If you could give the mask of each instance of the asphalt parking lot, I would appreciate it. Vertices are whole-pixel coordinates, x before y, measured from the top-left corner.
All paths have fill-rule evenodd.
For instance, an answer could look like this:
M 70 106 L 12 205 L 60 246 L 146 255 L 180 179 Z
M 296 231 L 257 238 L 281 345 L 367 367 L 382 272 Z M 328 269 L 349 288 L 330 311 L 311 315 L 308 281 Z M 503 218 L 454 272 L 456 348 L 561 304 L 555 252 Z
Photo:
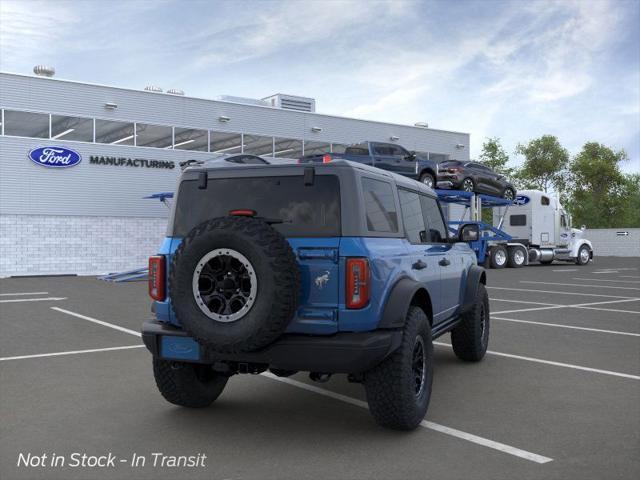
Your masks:
M 0 419 L 0 479 L 57 479 L 202 478 L 213 479 L 396 478 L 589 479 L 640 478 L 640 258 L 599 258 L 585 268 L 567 264 L 487 271 L 492 317 L 489 355 L 479 364 L 463 364 L 451 353 L 448 334 L 438 339 L 432 400 L 425 422 L 415 432 L 401 433 L 378 428 L 365 409 L 363 388 L 338 375 L 325 384 L 312 383 L 303 373 L 283 380 L 261 375 L 233 376 L 219 400 L 205 410 L 184 410 L 166 403 L 155 388 L 149 354 L 136 334 L 150 314 L 145 282 L 114 284 L 87 277 L 12 278 L 0 280 Z M 206 454 L 205 466 L 181 467 L 153 466 L 153 453 L 193 456 Z M 90 455 L 115 455 L 114 467 L 70 467 L 69 457 L 75 452 Z M 17 466 L 20 454 L 48 455 L 44 466 Z M 59 455 L 67 460 L 65 467 L 48 465 Z M 146 458 L 145 466 L 133 466 L 132 455 Z

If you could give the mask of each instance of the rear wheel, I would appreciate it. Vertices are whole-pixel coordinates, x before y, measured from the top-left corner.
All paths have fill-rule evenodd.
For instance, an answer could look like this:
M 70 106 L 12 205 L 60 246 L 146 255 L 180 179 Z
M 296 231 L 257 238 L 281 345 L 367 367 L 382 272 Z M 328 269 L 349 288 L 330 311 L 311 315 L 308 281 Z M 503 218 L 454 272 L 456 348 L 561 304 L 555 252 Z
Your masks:
M 456 356 L 462 360 L 474 362 L 480 361 L 485 355 L 488 345 L 490 322 L 489 299 L 485 286 L 479 283 L 477 290 L 473 306 L 467 313 L 463 314 L 461 321 L 451 332 L 452 347 Z
M 170 361 L 154 358 L 153 365 L 154 376 L 158 388 L 163 397 L 169 402 L 176 405 L 192 408 L 200 408 L 207 407 L 216 400 L 223 390 L 229 378 L 213 371 L 210 366 L 205 365 Z
M 460 188 L 464 191 L 469 192 L 473 192 L 475 189 L 475 185 L 472 179 L 470 178 L 465 178 L 462 183 Z
M 508 266 L 511 268 L 519 268 L 525 265 L 526 259 L 527 254 L 523 247 L 516 246 L 514 247 L 508 247 Z
M 502 245 L 493 245 L 490 250 L 490 264 L 491 268 L 498 269 L 504 268 L 506 266 L 508 259 L 507 249 Z
M 429 404 L 432 386 L 433 372 L 433 349 L 430 324 L 423 310 L 412 305 L 407 315 L 401 346 L 382 362 L 364 375 L 364 383 L 369 409 L 376 422 L 382 426 L 398 430 L 410 430 L 416 428 L 424 418 Z
M 420 182 L 424 184 L 428 187 L 430 188 L 434 188 L 435 186 L 435 180 L 433 175 L 429 173 L 423 173 L 420 177 Z

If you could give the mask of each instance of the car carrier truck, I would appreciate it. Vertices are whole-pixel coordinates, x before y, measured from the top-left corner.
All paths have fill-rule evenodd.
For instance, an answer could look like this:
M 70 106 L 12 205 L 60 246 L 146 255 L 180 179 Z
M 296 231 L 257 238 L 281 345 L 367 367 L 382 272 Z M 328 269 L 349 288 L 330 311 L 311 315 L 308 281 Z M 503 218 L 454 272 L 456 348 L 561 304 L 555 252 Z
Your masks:
M 564 209 L 557 199 L 541 191 L 533 190 L 520 191 L 513 202 L 501 198 L 461 191 L 438 190 L 438 196 L 443 204 L 455 204 L 463 206 L 462 214 L 454 208 L 449 208 L 448 220 L 451 232 L 455 234 L 459 225 L 470 223 L 462 220 L 468 217 L 471 221 L 478 224 L 481 232 L 479 239 L 470 243 L 476 254 L 479 263 L 492 268 L 521 267 L 534 262 L 549 264 L 555 261 L 572 262 L 583 266 L 593 259 L 593 248 L 591 242 L 585 238 L 585 225 L 578 229 L 572 228 L 570 215 Z M 482 209 L 493 209 L 493 226 L 482 221 Z M 455 220 L 456 212 L 460 216 L 460 220 Z

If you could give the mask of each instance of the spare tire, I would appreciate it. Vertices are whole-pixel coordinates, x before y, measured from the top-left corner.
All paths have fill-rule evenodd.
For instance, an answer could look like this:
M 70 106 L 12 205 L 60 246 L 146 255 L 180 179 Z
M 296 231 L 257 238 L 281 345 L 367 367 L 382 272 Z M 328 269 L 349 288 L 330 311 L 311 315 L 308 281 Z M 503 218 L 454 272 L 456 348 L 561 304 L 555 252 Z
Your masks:
M 232 353 L 254 351 L 266 346 L 281 335 L 295 314 L 300 288 L 300 275 L 295 255 L 286 239 L 263 220 L 247 217 L 231 216 L 212 219 L 193 228 L 183 240 L 173 256 L 169 278 L 169 295 L 177 318 L 185 330 L 201 344 L 219 352 Z

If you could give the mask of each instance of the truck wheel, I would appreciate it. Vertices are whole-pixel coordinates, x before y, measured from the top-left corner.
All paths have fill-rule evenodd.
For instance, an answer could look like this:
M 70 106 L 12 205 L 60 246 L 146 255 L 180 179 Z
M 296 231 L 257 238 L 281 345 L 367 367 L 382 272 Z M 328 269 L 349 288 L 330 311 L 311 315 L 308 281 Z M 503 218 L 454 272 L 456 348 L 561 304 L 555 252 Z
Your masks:
M 506 266 L 508 259 L 507 249 L 501 245 L 493 245 L 490 250 L 490 264 L 491 268 L 498 269 L 504 268 Z
M 586 265 L 590 260 L 590 250 L 588 246 L 586 245 L 582 245 L 579 250 L 578 252 L 578 256 L 576 258 L 576 264 L 579 265 Z
M 468 192 L 472 192 L 475 190 L 475 186 L 474 181 L 470 178 L 465 178 L 462 183 L 460 188 L 464 191 Z
M 433 175 L 429 173 L 423 173 L 420 177 L 419 181 L 424 184 L 428 187 L 430 188 L 434 188 L 435 186 L 435 180 Z
M 482 360 L 487 350 L 489 337 L 490 321 L 489 298 L 484 284 L 479 284 L 477 290 L 473 306 L 470 310 L 462 315 L 461 321 L 451 332 L 451 339 L 454 352 L 458 358 L 465 361 L 476 362 Z
M 169 402 L 176 405 L 192 408 L 202 408 L 211 405 L 222 392 L 229 378 L 215 372 L 207 365 L 176 362 L 153 358 L 153 366 L 154 376 L 158 388 L 163 397 Z
M 402 344 L 392 354 L 371 370 L 365 373 L 364 383 L 369 409 L 376 422 L 382 426 L 398 430 L 411 430 L 417 427 L 424 418 L 429 404 L 432 386 L 433 372 L 433 348 L 429 321 L 423 310 L 412 305 L 407 315 L 403 335 Z
M 220 352 L 247 352 L 263 348 L 281 335 L 295 313 L 300 289 L 299 269 L 292 249 L 284 237 L 264 221 L 247 217 L 232 216 L 212 219 L 197 226 L 186 236 L 174 254 L 169 277 L 169 293 L 173 308 L 184 329 L 201 344 Z
M 519 268 L 525 265 L 527 253 L 522 247 L 515 246 L 517 247 L 508 247 L 508 267 L 513 268 Z

